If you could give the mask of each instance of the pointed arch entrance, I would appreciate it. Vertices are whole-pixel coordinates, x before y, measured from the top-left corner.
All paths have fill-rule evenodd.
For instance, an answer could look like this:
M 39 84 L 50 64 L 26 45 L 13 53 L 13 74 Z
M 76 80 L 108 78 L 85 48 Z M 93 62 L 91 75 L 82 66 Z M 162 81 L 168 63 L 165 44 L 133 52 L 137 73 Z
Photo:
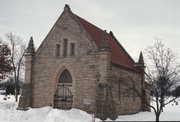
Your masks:
M 72 77 L 70 73 L 66 68 L 62 73 L 59 79 L 58 84 L 58 88 L 55 93 L 54 98 L 54 107 L 60 109 L 70 109 L 72 108 L 73 100 L 72 88 L 72 84 L 73 82 Z

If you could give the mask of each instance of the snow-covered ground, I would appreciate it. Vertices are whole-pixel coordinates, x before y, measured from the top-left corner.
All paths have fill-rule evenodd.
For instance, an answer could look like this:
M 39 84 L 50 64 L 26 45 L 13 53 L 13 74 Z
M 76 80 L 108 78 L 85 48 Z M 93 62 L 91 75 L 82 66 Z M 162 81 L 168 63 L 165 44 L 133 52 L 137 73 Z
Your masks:
M 67 110 L 62 110 L 54 109 L 51 107 L 47 107 L 32 109 L 32 108 L 27 111 L 24 111 L 16 110 L 17 106 L 17 103 L 14 102 L 14 96 L 10 96 L 6 97 L 7 99 L 8 100 L 4 100 L 4 95 L 0 95 L 0 122 L 92 122 L 94 116 L 83 111 L 77 109 L 73 109 L 66 111 Z M 160 118 L 160 120 L 173 121 L 180 121 L 180 97 L 178 100 L 177 98 L 178 104 L 177 106 L 174 102 L 166 106 Z M 155 119 L 154 113 L 152 112 L 142 112 L 132 115 L 127 115 L 119 116 L 117 120 L 115 121 L 133 121 L 131 120 L 138 121 L 154 121 Z M 100 121 L 99 119 L 95 119 L 95 122 L 99 122 Z

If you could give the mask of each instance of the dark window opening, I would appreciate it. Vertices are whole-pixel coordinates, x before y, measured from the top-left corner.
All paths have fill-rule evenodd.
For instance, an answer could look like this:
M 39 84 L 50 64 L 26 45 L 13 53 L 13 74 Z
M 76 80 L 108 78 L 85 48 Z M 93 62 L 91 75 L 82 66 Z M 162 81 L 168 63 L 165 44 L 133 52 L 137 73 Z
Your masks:
M 118 90 L 118 102 L 122 103 L 121 102 L 121 81 L 119 79 Z
M 132 96 L 133 100 L 131 101 L 135 102 L 135 83 L 133 81 L 133 83 Z
M 67 56 L 67 50 L 68 40 L 66 39 L 64 39 L 63 44 L 64 49 L 63 54 L 65 56 Z
M 57 44 L 56 47 L 56 56 L 60 56 L 60 44 Z
M 75 43 L 71 43 L 71 47 L 70 50 L 71 48 L 70 52 L 71 50 L 70 54 L 73 55 L 75 54 Z
M 68 70 L 64 70 L 60 77 L 59 82 L 60 83 L 72 83 L 72 79 L 71 75 Z

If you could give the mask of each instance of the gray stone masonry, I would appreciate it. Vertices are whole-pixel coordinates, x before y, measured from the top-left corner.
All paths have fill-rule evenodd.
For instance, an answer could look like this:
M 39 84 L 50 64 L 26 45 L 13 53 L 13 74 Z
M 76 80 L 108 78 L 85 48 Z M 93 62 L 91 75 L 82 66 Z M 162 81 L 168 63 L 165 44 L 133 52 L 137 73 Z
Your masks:
M 110 79 L 114 74 L 119 77 L 122 77 L 126 75 L 130 76 L 134 79 L 136 87 L 141 91 L 143 79 L 142 74 L 123 67 L 119 65 L 112 64 L 110 60 L 111 54 L 109 47 L 108 36 L 106 32 L 102 41 L 101 49 L 98 48 L 95 42 L 87 32 L 73 13 L 68 5 L 66 5 L 63 12 L 42 43 L 35 53 L 33 52 L 34 48 L 33 44 L 33 40 L 31 39 L 26 57 L 25 82 L 26 84 L 23 89 L 19 104 L 19 109 L 26 109 L 29 107 L 37 108 L 38 107 L 50 106 L 54 107 L 54 96 L 59 87 L 58 84 L 61 75 L 64 70 L 68 70 L 72 78 L 72 87 L 71 91 L 73 96 L 73 100 L 72 107 L 86 111 L 89 113 L 95 113 L 95 117 L 99 117 L 103 120 L 107 118 L 116 119 L 117 115 L 124 114 L 132 114 L 141 111 L 141 99 L 135 94 L 132 95 L 133 91 L 128 89 L 120 84 L 117 80 Z M 75 43 L 75 54 L 71 56 L 71 43 Z M 67 40 L 67 55 L 64 55 L 64 40 Z M 58 56 L 56 55 L 57 49 L 57 45 L 60 45 L 60 55 Z

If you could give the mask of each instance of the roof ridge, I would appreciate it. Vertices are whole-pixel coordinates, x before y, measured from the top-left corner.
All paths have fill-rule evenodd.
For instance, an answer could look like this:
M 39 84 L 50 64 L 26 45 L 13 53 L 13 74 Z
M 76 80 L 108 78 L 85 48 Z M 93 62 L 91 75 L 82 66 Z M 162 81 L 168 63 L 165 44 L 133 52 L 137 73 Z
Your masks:
M 89 24 L 90 24 L 98 29 L 102 31 L 105 31 L 95 25 L 91 23 L 79 16 L 73 13 L 75 16 L 81 19 Z

